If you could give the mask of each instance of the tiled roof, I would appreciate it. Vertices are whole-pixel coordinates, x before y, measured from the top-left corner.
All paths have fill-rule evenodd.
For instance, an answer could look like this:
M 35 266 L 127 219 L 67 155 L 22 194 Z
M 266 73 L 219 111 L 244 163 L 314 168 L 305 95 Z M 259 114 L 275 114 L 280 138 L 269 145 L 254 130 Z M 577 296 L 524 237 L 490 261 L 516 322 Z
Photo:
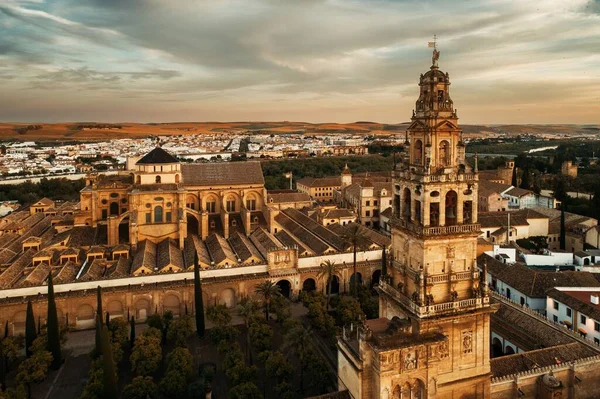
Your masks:
M 286 236 L 282 241 L 287 246 L 297 245 L 295 242 L 300 241 L 302 246 L 310 248 L 311 252 L 320 255 L 327 251 L 331 247 L 324 242 L 300 224 L 281 211 L 275 218 L 275 221 L 283 227 L 286 231 L 286 235 L 293 235 L 294 237 L 294 243 L 288 243 L 283 241 L 289 241 Z M 277 232 L 276 236 L 279 240 L 280 237 Z
M 279 203 L 302 202 L 307 202 L 312 200 L 309 195 L 305 193 L 293 192 L 288 193 L 272 193 L 274 194 L 268 193 L 267 196 L 267 202 L 270 203 L 275 203 L 275 204 Z
M 487 262 L 489 273 L 495 278 L 502 281 L 517 290 L 531 298 L 545 298 L 547 290 L 556 286 L 577 287 L 599 287 L 600 283 L 595 278 L 592 273 L 575 271 L 563 271 L 559 272 L 540 270 L 523 265 L 519 263 L 509 264 L 505 264 L 488 255 L 484 254 L 477 259 L 481 269 L 485 259 Z
M 165 239 L 158 244 L 157 249 L 157 266 L 160 272 L 169 271 L 169 269 L 173 269 L 172 271 L 182 270 L 184 268 L 184 264 L 183 257 L 182 253 L 172 239 Z
M 250 239 L 257 248 L 261 253 L 264 258 L 266 258 L 268 251 L 278 249 L 284 246 L 270 233 L 265 229 L 260 227 L 254 230 L 250 236 Z
M 497 183 L 486 180 L 479 180 L 478 193 L 479 196 L 488 197 L 495 194 L 498 195 L 504 192 L 512 187 L 511 185 L 501 184 L 503 183 Z
M 58 272 L 54 278 L 54 283 L 59 284 L 69 283 L 74 282 L 78 272 L 79 272 L 81 266 L 73 261 L 68 261 Z
M 176 158 L 160 147 L 156 147 L 135 163 L 138 164 L 170 164 L 180 162 Z
M 501 377 L 545 367 L 567 364 L 576 360 L 591 357 L 598 354 L 589 347 L 578 342 L 572 342 L 572 343 L 564 345 L 524 352 L 492 359 L 490 361 L 491 370 L 493 377 Z
M 237 260 L 227 241 L 221 236 L 213 233 L 214 234 L 209 235 L 205 241 L 205 243 L 212 258 L 215 263 L 215 265 L 219 265 L 224 262 L 228 263 L 231 265 L 238 264 Z
M 117 261 L 113 262 L 113 263 L 108 269 L 108 276 L 111 278 L 124 278 L 129 276 L 130 266 L 130 260 L 125 257 L 120 257 Z
M 522 197 L 528 195 L 534 195 L 533 191 L 516 187 L 513 187 L 508 191 L 504 194 L 515 197 Z
M 284 214 L 303 226 L 309 231 L 339 251 L 342 251 L 348 247 L 347 243 L 345 242 L 343 238 L 335 234 L 319 223 L 315 221 L 296 209 L 289 208 L 282 211 Z M 303 237 L 297 237 L 304 241 Z
M 181 165 L 183 180 L 186 185 L 211 186 L 247 184 L 264 185 L 264 179 L 260 163 L 258 162 L 224 162 L 222 163 L 184 164 Z
M 249 262 L 253 260 L 256 262 L 260 262 L 263 261 L 263 257 L 258 250 L 246 236 L 238 232 L 236 232 L 230 236 L 228 240 L 231 246 L 237 255 L 239 259 L 243 262 Z
M 339 187 L 341 184 L 341 177 L 331 177 L 315 178 L 308 177 L 297 180 L 297 184 L 301 184 L 310 187 Z
M 600 295 L 600 291 L 575 291 L 561 290 L 554 288 L 547 291 L 547 296 L 555 299 L 561 302 L 567 306 L 590 317 L 599 322 L 600 322 L 600 305 L 593 304 L 590 300 L 591 295 Z
M 82 272 L 79 281 L 85 282 L 90 281 L 99 280 L 105 275 L 107 267 L 107 262 L 102 259 L 94 259 L 93 261 L 88 263 Z
M 42 285 L 48 276 L 48 274 L 51 270 L 51 266 L 45 262 L 42 262 L 35 267 L 18 285 L 21 287 L 25 287 L 38 286 Z
M 34 250 L 28 249 L 15 260 L 0 276 L 0 289 L 10 288 L 13 284 L 22 274 L 26 266 L 30 264 L 33 258 Z
M 297 247 L 299 255 L 313 255 L 316 253 L 312 249 L 297 239 L 293 237 L 287 232 L 284 230 L 280 230 L 275 234 L 275 238 L 288 248 Z
M 131 272 L 135 274 L 144 268 L 154 272 L 156 265 L 156 244 L 148 240 L 143 240 L 140 244 L 137 252 L 134 257 Z
M 345 218 L 356 217 L 356 215 L 349 210 L 345 208 L 341 208 L 343 209 L 328 209 L 323 212 L 323 219 L 330 219 Z
M 480 212 L 478 215 L 478 220 L 482 228 L 499 227 L 508 227 L 508 211 L 505 212 Z M 516 212 L 510 212 L 510 226 L 529 226 L 527 219 L 520 214 Z

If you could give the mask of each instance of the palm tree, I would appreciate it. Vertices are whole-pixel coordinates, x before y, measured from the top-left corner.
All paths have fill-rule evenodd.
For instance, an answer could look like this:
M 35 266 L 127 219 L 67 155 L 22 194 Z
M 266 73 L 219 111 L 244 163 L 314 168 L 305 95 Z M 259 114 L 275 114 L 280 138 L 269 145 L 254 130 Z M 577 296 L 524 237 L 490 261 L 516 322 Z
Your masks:
M 246 336 L 247 340 L 246 345 L 247 349 L 247 353 L 250 364 L 252 364 L 252 358 L 250 336 L 249 330 L 250 324 L 254 318 L 256 318 L 258 310 L 258 306 L 257 302 L 247 297 L 243 297 L 239 304 L 237 306 L 237 315 L 243 318 L 246 329 Z
M 311 337 L 312 333 L 310 327 L 306 329 L 301 325 L 299 325 L 294 328 L 285 336 L 285 340 L 282 349 L 286 351 L 287 347 L 292 349 L 301 363 L 300 371 L 301 387 L 301 392 L 304 392 L 304 378 L 303 372 L 307 365 L 306 364 L 311 348 Z
M 269 311 L 271 299 L 277 295 L 280 295 L 280 287 L 271 280 L 266 280 L 256 286 L 255 293 L 260 295 L 263 297 L 265 305 L 265 312 L 266 320 L 269 321 Z
M 338 269 L 338 265 L 334 262 L 330 260 L 326 260 L 320 264 L 320 269 L 317 275 L 318 278 L 326 277 L 326 309 L 329 310 L 329 301 L 332 287 L 331 286 L 333 277 Z
M 342 237 L 348 245 L 352 246 L 353 252 L 353 282 L 351 278 L 351 291 L 354 296 L 357 296 L 358 292 L 357 285 L 357 263 L 356 259 L 357 255 L 357 251 L 362 249 L 366 247 L 370 241 L 365 234 L 362 226 L 358 223 L 354 223 L 348 226 L 348 227 L 342 235 Z

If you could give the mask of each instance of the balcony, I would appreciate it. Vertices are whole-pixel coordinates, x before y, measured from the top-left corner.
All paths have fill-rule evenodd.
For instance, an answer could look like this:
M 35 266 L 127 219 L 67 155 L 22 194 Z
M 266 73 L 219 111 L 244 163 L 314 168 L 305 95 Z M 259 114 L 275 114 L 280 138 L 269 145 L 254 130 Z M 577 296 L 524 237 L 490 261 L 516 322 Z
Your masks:
M 397 170 L 393 171 L 393 177 L 416 181 L 424 183 L 437 182 L 467 182 L 478 181 L 478 174 L 474 173 L 456 173 L 453 171 L 449 173 L 433 174 L 426 174 L 424 167 L 420 165 L 405 165 L 405 168 L 401 170 Z
M 426 285 L 431 285 L 440 283 L 453 282 L 478 279 L 479 277 L 479 270 L 472 271 L 468 271 L 452 272 L 448 273 L 432 274 L 427 274 L 425 277 Z M 393 263 L 396 269 L 400 270 L 414 280 L 416 279 L 419 274 L 420 273 L 416 270 L 400 263 L 400 262 L 394 260 Z
M 460 234 L 472 234 L 479 235 L 481 232 L 479 223 L 444 226 L 423 226 L 404 219 L 394 218 L 390 219 L 390 224 L 395 227 L 399 227 L 421 236 L 438 236 Z
M 386 282 L 380 279 L 379 288 L 380 290 L 402 304 L 406 308 L 419 317 L 423 318 L 426 317 L 440 316 L 460 312 L 484 308 L 489 306 L 489 296 L 480 297 L 454 301 L 422 306 L 417 304 Z

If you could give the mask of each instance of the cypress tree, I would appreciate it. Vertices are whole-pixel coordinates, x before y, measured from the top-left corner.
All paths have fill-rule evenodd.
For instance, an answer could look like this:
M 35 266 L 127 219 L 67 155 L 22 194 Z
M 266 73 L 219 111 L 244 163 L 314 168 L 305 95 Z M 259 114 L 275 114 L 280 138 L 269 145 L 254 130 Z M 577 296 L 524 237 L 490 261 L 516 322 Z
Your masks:
M 109 312 L 106 312 L 105 317 L 105 324 L 108 328 L 110 321 L 110 316 Z
M 59 326 L 52 279 L 52 274 L 49 272 L 48 283 L 48 303 L 47 326 L 48 350 L 52 355 L 53 358 L 51 366 L 54 369 L 59 369 L 62 361 Z
M 529 190 L 531 187 L 531 183 L 530 179 L 531 177 L 530 172 L 528 167 L 526 167 L 523 171 L 523 173 L 521 181 L 520 188 Z
M 131 316 L 130 321 L 130 344 L 131 348 L 133 348 L 135 341 L 136 334 L 135 329 L 135 320 L 134 316 Z
M 381 277 L 384 278 L 387 276 L 387 261 L 386 250 L 385 245 L 382 250 L 382 260 Z
M 560 229 L 560 240 L 559 244 L 561 250 L 566 250 L 566 239 L 565 218 L 565 210 L 566 206 L 565 202 L 562 202 L 561 207 Z
M 199 337 L 203 337 L 205 333 L 204 307 L 203 302 L 202 287 L 200 278 L 199 273 L 198 256 L 196 252 L 194 264 L 194 286 L 195 308 L 195 313 L 196 325 L 197 333 Z
M 4 351 L 3 344 L 0 340 L 0 385 L 1 391 L 5 391 L 6 389 L 6 361 Z
M 8 319 L 5 323 L 4 336 L 4 338 L 7 338 L 9 334 L 9 328 Z
M 26 315 L 25 342 L 26 357 L 27 355 L 28 359 L 32 354 L 31 347 L 34 341 L 37 337 L 34 314 L 31 301 L 28 299 Z
M 112 347 L 109 341 L 109 335 L 107 326 L 103 326 L 101 330 L 101 350 L 104 375 L 104 398 L 118 398 L 117 382 L 115 366 L 112 353 Z
M 185 314 L 187 317 L 188 313 L 188 306 L 186 301 L 185 306 Z
M 518 187 L 517 170 L 516 165 L 513 169 L 511 185 L 515 187 Z
M 103 310 L 102 307 L 102 290 L 100 286 L 97 286 L 97 313 L 100 317 L 100 324 L 102 325 Z
M 37 335 L 40 335 L 41 333 L 41 316 L 38 315 L 37 333 Z
M 101 338 L 102 322 L 100 317 L 97 313 L 96 318 L 96 322 L 95 343 L 95 357 L 99 357 L 101 353 Z

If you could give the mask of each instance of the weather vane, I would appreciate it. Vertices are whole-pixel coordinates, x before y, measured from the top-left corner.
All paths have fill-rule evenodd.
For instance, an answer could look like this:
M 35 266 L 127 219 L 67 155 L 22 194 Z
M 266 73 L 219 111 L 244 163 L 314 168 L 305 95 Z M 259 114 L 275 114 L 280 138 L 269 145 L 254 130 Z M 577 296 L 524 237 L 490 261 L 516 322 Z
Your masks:
M 432 66 L 434 67 L 438 67 L 437 62 L 439 59 L 440 53 L 437 49 L 437 35 L 433 34 L 433 41 L 428 42 L 428 47 L 435 49 L 433 50 L 432 61 Z

